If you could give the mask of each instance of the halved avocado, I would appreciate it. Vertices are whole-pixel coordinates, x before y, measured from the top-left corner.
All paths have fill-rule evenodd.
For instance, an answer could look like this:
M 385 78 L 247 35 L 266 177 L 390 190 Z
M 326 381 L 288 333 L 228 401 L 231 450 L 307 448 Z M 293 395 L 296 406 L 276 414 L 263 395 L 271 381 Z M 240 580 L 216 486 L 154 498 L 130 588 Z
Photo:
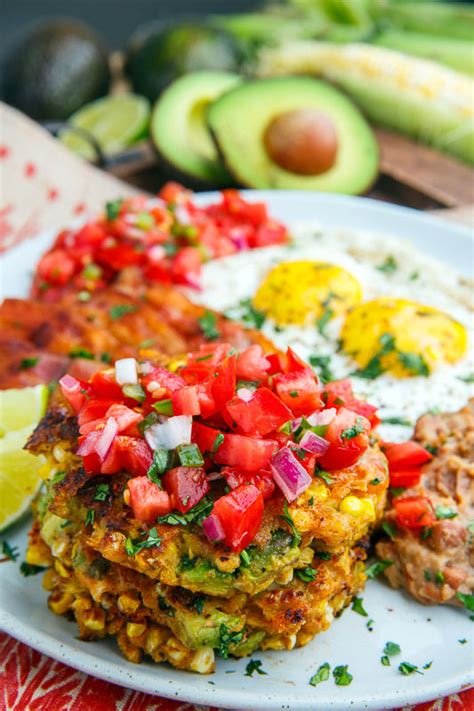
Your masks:
M 225 92 L 243 81 L 239 75 L 227 72 L 201 71 L 191 73 L 174 81 L 162 94 L 156 103 L 151 117 L 151 136 L 158 153 L 169 165 L 186 178 L 217 185 L 232 183 L 232 179 L 221 163 L 207 125 L 207 111 L 211 103 Z
M 208 121 L 211 132 L 226 166 L 234 176 L 238 183 L 255 188 L 262 188 L 312 190 L 353 194 L 364 192 L 374 181 L 378 168 L 378 147 L 371 129 L 358 109 L 341 93 L 328 84 L 308 77 L 289 77 L 257 80 L 240 85 L 225 94 L 212 105 L 208 112 Z M 337 148 L 333 164 L 322 172 L 315 174 L 305 174 L 287 171 L 269 155 L 266 137 L 269 128 L 275 120 L 301 110 L 314 110 L 332 124 L 337 140 Z M 288 135 L 289 146 L 293 141 L 294 136 Z

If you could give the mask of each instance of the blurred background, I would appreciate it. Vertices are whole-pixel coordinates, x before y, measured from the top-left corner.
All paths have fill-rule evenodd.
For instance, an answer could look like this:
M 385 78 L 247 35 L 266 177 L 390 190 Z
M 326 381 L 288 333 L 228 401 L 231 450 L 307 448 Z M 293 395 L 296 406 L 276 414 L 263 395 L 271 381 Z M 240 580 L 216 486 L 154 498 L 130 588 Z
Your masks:
M 472 3 L 429 0 L 272 0 L 133 0 L 77 0 L 66 5 L 60 0 L 17 0 L 3 4 L 1 11 L 0 77 L 2 99 L 46 127 L 71 151 L 138 186 L 156 191 L 170 176 L 198 189 L 231 186 L 288 188 L 364 194 L 422 207 L 461 205 L 472 200 L 472 167 L 474 163 L 474 8 Z M 242 152 L 255 160 L 242 165 Z M 302 74 L 311 79 L 304 84 L 296 81 Z M 263 81 L 253 93 L 250 84 Z

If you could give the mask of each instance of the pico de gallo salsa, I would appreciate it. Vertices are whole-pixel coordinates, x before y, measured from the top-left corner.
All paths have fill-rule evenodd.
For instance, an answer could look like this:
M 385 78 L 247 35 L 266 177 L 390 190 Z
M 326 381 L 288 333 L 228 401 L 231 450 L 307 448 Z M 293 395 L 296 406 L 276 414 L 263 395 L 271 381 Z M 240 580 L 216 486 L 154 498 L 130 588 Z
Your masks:
M 130 475 L 124 497 L 134 519 L 149 524 L 173 512 L 186 516 L 205 500 L 210 503 L 207 515 L 201 523 L 203 532 L 211 542 L 225 545 L 239 553 L 254 539 L 261 525 L 266 502 L 276 496 L 291 503 L 306 490 L 318 473 L 332 473 L 355 464 L 368 448 L 372 428 L 378 423 L 375 408 L 355 397 L 348 381 L 321 385 L 312 369 L 289 348 L 286 353 L 265 354 L 258 344 L 238 353 L 227 343 L 207 343 L 188 355 L 172 372 L 160 366 L 130 358 L 118 360 L 113 368 L 95 373 L 87 383 L 66 374 L 60 381 L 62 393 L 77 415 L 80 434 L 77 451 L 87 475 L 113 475 L 124 470 Z M 345 397 L 333 397 L 337 391 Z
M 232 254 L 239 251 L 288 242 L 289 234 L 285 226 L 269 216 L 267 207 L 263 202 L 249 203 L 234 189 L 223 190 L 219 201 L 201 208 L 193 200 L 193 193 L 176 183 L 167 183 L 156 197 L 138 196 L 107 203 L 105 212 L 95 219 L 76 229 L 65 229 L 59 233 L 52 247 L 41 259 L 37 266 L 32 289 L 32 297 L 53 301 L 72 288 L 84 302 L 96 291 L 113 282 L 121 271 L 130 267 L 137 268 L 145 281 L 170 284 L 180 284 L 199 289 L 201 265 L 208 260 Z

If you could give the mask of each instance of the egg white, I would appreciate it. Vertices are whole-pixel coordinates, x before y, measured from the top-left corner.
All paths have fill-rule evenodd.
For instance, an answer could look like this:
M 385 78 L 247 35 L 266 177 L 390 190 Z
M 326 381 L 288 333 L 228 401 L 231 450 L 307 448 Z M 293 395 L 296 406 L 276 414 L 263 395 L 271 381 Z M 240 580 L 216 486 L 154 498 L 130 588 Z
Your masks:
M 302 260 L 326 261 L 344 268 L 358 278 L 363 290 L 363 301 L 385 296 L 405 298 L 442 310 L 463 324 L 468 334 L 468 349 L 463 359 L 454 365 L 441 366 L 427 377 L 396 378 L 385 373 L 373 381 L 353 377 L 353 388 L 356 393 L 380 408 L 380 418 L 402 417 L 411 425 L 382 424 L 379 431 L 384 439 L 401 440 L 410 435 L 417 418 L 428 411 L 453 411 L 464 405 L 474 394 L 474 385 L 462 380 L 474 372 L 474 338 L 472 288 L 456 271 L 416 250 L 412 245 L 386 236 L 373 233 L 331 230 L 323 231 L 318 226 L 306 223 L 293 225 L 294 242 L 284 246 L 275 246 L 243 252 L 209 262 L 203 267 L 202 292 L 189 294 L 192 299 L 208 307 L 226 311 L 238 309 L 239 302 L 253 297 L 266 275 L 277 263 Z M 357 364 L 344 354 L 337 352 L 337 341 L 343 318 L 337 318 L 328 323 L 325 339 L 314 326 L 303 327 L 299 326 L 277 327 L 270 318 L 265 321 L 262 330 L 281 350 L 289 345 L 305 360 L 311 355 L 330 356 L 330 367 L 335 379 L 347 377 L 357 369 Z M 389 273 L 379 269 L 390 255 L 396 259 L 397 269 Z

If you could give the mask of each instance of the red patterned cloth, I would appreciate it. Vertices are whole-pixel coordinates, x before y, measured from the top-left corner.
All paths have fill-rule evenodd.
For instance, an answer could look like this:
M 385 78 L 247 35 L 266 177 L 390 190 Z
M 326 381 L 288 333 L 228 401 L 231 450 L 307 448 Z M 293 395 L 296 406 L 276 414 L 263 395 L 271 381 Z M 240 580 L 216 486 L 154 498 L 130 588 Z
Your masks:
M 3 633 L 0 634 L 0 711 L 199 711 L 194 705 L 172 701 L 123 688 L 81 673 L 59 662 L 54 661 Z M 402 711 L 474 711 L 474 688 L 446 698 L 406 708 Z

